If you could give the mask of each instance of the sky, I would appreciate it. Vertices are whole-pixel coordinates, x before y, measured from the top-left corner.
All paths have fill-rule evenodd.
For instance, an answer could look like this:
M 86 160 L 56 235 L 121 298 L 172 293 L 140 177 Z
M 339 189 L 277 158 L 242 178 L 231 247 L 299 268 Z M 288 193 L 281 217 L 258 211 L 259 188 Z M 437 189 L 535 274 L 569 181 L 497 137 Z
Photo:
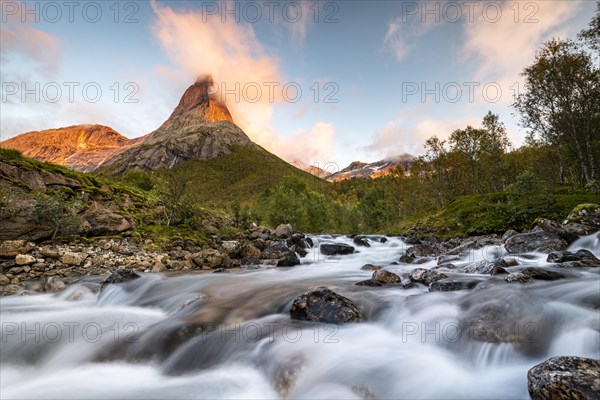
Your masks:
M 478 125 L 488 110 L 500 115 L 515 146 L 521 144 L 526 134 L 510 106 L 514 95 L 523 89 L 522 70 L 533 61 L 537 49 L 552 37 L 572 38 L 589 23 L 597 4 L 591 0 L 501 1 L 144 1 L 0 1 L 0 67 L 1 77 L 0 134 L 2 140 L 30 131 L 93 123 L 109 126 L 131 139 L 153 131 L 168 117 L 186 88 L 199 76 L 211 74 L 215 82 L 214 92 L 225 101 L 237 124 L 257 143 L 286 160 L 320 166 L 334 172 L 355 160 L 369 162 L 404 153 L 422 154 L 425 140 L 434 135 L 445 139 L 456 129 Z

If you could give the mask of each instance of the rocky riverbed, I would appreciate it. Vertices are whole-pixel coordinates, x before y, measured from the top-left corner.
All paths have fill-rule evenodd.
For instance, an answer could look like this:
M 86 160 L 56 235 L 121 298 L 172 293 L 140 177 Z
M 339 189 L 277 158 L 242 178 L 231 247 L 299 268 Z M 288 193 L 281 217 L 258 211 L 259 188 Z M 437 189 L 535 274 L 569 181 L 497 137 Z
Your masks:
M 136 398 L 154 396 L 165 398 L 299 397 L 356 398 L 552 398 L 563 397 L 594 398 L 599 390 L 600 310 L 600 221 L 597 208 L 577 208 L 563 224 L 538 219 L 530 231 L 441 241 L 436 238 L 374 236 L 304 235 L 283 224 L 273 230 L 258 226 L 233 237 L 214 237 L 215 246 L 200 247 L 191 241 L 173 240 L 169 247 L 160 249 L 150 241 L 133 237 L 105 239 L 65 244 L 6 241 L 0 243 L 1 280 L 3 295 L 0 310 L 2 321 L 1 391 L 3 398 L 43 397 L 50 398 Z

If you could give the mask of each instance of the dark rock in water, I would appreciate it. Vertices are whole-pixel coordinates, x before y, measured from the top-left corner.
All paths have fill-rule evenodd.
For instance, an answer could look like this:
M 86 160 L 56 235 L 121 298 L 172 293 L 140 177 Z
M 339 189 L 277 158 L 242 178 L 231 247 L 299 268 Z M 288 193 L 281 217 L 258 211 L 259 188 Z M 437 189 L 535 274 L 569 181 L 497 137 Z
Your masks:
M 575 252 L 566 251 L 554 252 L 550 253 L 547 258 L 546 262 L 557 263 L 561 263 L 561 266 L 578 267 L 600 267 L 600 261 L 596 256 L 588 250 L 582 249 Z
M 555 234 L 542 231 L 538 231 L 534 232 L 520 234 L 513 236 L 506 241 L 505 246 L 506 250 L 511 254 L 518 254 L 532 252 L 541 252 L 546 253 L 563 250 L 568 246 L 567 242 L 559 236 Z
M 381 268 L 380 266 L 376 266 L 371 264 L 366 264 L 361 267 L 361 270 L 366 270 L 373 271 L 380 270 Z
M 44 290 L 49 293 L 57 293 L 62 292 L 65 288 L 66 286 L 64 282 L 55 277 L 52 276 L 47 278 L 44 284 Z
M 517 283 L 526 284 L 535 282 L 535 279 L 530 276 L 525 274 L 521 272 L 513 272 L 515 273 L 510 273 L 505 279 L 506 282 L 511 283 Z
M 100 291 L 102 292 L 107 285 L 112 284 L 116 284 L 121 283 L 140 278 L 141 276 L 133 271 L 121 268 L 119 268 L 110 275 L 101 285 Z
M 399 260 L 400 262 L 408 264 L 412 263 L 415 259 L 415 257 L 405 254 L 401 256 Z
M 514 230 L 510 229 L 503 234 L 501 239 L 503 243 L 504 242 L 505 242 L 512 237 L 518 234 L 518 232 Z
M 380 237 L 379 239 L 380 243 L 385 243 L 389 240 L 385 237 Z
M 349 245 L 340 243 L 336 243 L 332 244 L 320 244 L 320 250 L 323 255 L 345 255 L 354 253 L 355 248 Z
M 314 245 L 313 241 L 310 237 L 306 237 L 305 240 L 308 246 L 312 248 Z
M 545 280 L 549 281 L 561 279 L 566 278 L 563 274 L 546 269 L 537 267 L 527 267 L 520 271 L 523 274 L 529 276 L 534 279 L 539 280 Z
M 474 263 L 463 268 L 464 273 L 477 274 L 487 274 L 494 275 L 506 273 L 508 272 L 504 268 L 508 268 L 508 264 L 501 258 L 498 258 L 492 261 L 484 260 Z
M 417 268 L 410 271 L 409 277 L 413 282 L 425 284 L 427 286 L 434 282 L 447 278 L 448 276 L 442 273 L 438 273 L 437 271 L 421 268 Z
M 213 273 L 228 273 L 231 272 L 227 269 L 223 268 L 218 268 L 214 270 L 213 269 Z
M 355 236 L 353 240 L 354 244 L 358 246 L 369 247 L 370 247 L 370 245 L 367 239 L 363 236 L 359 235 L 360 236 Z
M 383 283 L 375 280 L 373 279 L 370 279 L 361 281 L 355 283 L 355 285 L 361 286 L 365 286 L 376 287 L 383 286 Z
M 349 299 L 336 293 L 325 287 L 320 287 L 303 294 L 294 299 L 293 303 L 290 310 L 290 315 L 292 319 L 338 324 L 349 322 L 357 322 L 361 320 L 361 316 L 357 306 Z
M 253 257 L 244 257 L 241 261 L 241 265 L 256 265 L 260 264 L 259 260 L 257 258 Z
M 420 239 L 415 235 L 410 235 L 412 236 L 406 237 L 402 240 L 407 244 L 412 245 L 416 245 L 421 243 Z
M 290 267 L 295 266 L 300 264 L 300 260 L 298 258 L 295 253 L 291 253 L 284 256 L 278 260 L 276 266 L 279 267 Z
M 261 257 L 264 259 L 277 260 L 276 265 L 282 267 L 289 267 L 301 264 L 296 254 L 288 247 L 284 241 L 280 241 L 274 243 L 270 245 L 262 251 Z
M 429 292 L 444 292 L 471 289 L 478 285 L 479 281 L 439 281 L 433 282 L 429 285 Z
M 402 286 L 403 289 L 408 289 L 417 287 L 417 285 L 413 282 L 409 282 L 411 281 L 402 284 Z
M 371 279 L 379 282 L 388 284 L 397 283 L 401 282 L 401 277 L 396 274 L 389 271 L 379 270 L 375 270 L 377 271 L 374 271 Z
M 273 233 L 277 238 L 284 239 L 288 238 L 292 235 L 293 229 L 291 225 L 289 224 L 280 224 L 280 225 L 276 227 L 275 231 Z
M 419 257 L 430 256 L 435 257 L 444 253 L 447 249 L 443 246 L 437 243 L 435 244 L 418 244 L 410 247 L 406 250 L 406 254 L 413 257 Z
M 551 358 L 535 366 L 529 370 L 527 375 L 528 381 L 528 390 L 531 397 L 534 400 L 577 399 L 598 399 L 600 392 L 600 361 L 587 358 L 571 356 L 562 356 Z
M 579 235 L 573 233 L 570 229 L 566 229 L 566 226 L 561 225 L 554 221 L 542 218 L 540 218 L 535 222 L 533 232 L 538 231 L 542 231 L 559 236 L 570 244 L 571 243 L 578 239 Z
M 297 254 L 301 257 L 305 257 L 308 253 L 304 248 L 297 245 L 292 245 L 289 249 Z
M 299 233 L 295 233 L 288 239 L 286 241 L 287 246 L 291 248 L 295 245 L 296 246 L 303 249 L 307 248 L 307 241 L 304 235 Z

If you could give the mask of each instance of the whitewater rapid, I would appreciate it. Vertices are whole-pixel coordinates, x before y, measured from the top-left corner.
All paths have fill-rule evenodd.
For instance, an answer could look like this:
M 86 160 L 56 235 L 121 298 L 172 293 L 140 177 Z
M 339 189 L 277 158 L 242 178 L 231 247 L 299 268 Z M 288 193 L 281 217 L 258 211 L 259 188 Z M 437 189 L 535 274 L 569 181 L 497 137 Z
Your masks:
M 320 398 L 324 399 L 401 398 L 506 398 L 527 399 L 527 370 L 550 357 L 564 354 L 600 359 L 600 269 L 569 270 L 566 279 L 522 285 L 505 283 L 502 276 L 468 275 L 449 270 L 451 278 L 481 280 L 473 290 L 429 293 L 423 284 L 413 288 L 357 286 L 353 283 L 370 278 L 373 272 L 360 269 L 369 262 L 405 277 L 411 269 L 436 267 L 435 259 L 421 265 L 395 264 L 408 246 L 399 238 L 389 236 L 384 244 L 372 239 L 370 248 L 359 247 L 353 255 L 326 258 L 318 252 L 318 244 L 329 242 L 353 244 L 351 239 L 324 235 L 311 237 L 317 244 L 297 267 L 288 268 L 263 267 L 216 274 L 206 271 L 191 273 L 143 274 L 141 279 L 107 287 L 99 296 L 100 277 L 87 277 L 58 295 L 38 294 L 0 298 L 1 342 L 0 365 L 0 398 L 5 399 L 61 398 L 65 399 L 214 398 Z M 290 320 L 289 309 L 294 298 L 308 289 L 324 285 L 356 302 L 364 321 L 339 326 Z M 518 318 L 510 329 L 518 329 L 530 341 L 519 349 L 510 343 L 483 342 L 471 336 L 463 310 L 471 304 L 491 302 L 506 297 L 506 315 L 513 316 L 515 304 L 519 304 Z M 506 255 L 503 246 L 486 246 L 452 262 L 458 266 Z M 592 234 L 573 243 L 570 250 L 586 248 L 600 257 L 598 237 Z M 520 265 L 507 270 L 519 270 L 525 266 L 548 267 L 544 253 L 518 258 Z M 523 297 L 522 303 L 510 300 Z

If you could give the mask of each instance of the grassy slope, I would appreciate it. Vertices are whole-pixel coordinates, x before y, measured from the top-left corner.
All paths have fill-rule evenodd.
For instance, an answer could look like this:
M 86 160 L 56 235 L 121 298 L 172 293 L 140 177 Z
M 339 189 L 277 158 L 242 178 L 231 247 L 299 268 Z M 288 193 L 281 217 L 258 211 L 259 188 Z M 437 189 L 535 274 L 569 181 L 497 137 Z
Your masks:
M 295 177 L 305 182 L 310 189 L 323 192 L 329 187 L 329 183 L 317 177 L 296 168 L 275 156 L 267 152 L 244 147 L 235 147 L 233 153 L 208 160 L 192 160 L 170 170 L 159 170 L 155 174 L 184 183 L 185 193 L 191 196 L 194 200 L 203 205 L 222 206 L 226 203 L 238 202 L 242 204 L 253 203 L 264 190 L 275 187 L 284 177 Z
M 435 234 L 444 238 L 468 235 L 497 233 L 501 234 L 510 229 L 521 230 L 530 228 L 532 223 L 538 218 L 546 218 L 559 221 L 563 219 L 578 205 L 584 203 L 600 203 L 600 194 L 581 191 L 565 189 L 554 193 L 526 194 L 517 195 L 506 193 L 495 193 L 466 196 L 461 196 L 440 211 L 408 218 L 400 222 L 397 233 L 404 234 L 415 233 L 419 235 Z

